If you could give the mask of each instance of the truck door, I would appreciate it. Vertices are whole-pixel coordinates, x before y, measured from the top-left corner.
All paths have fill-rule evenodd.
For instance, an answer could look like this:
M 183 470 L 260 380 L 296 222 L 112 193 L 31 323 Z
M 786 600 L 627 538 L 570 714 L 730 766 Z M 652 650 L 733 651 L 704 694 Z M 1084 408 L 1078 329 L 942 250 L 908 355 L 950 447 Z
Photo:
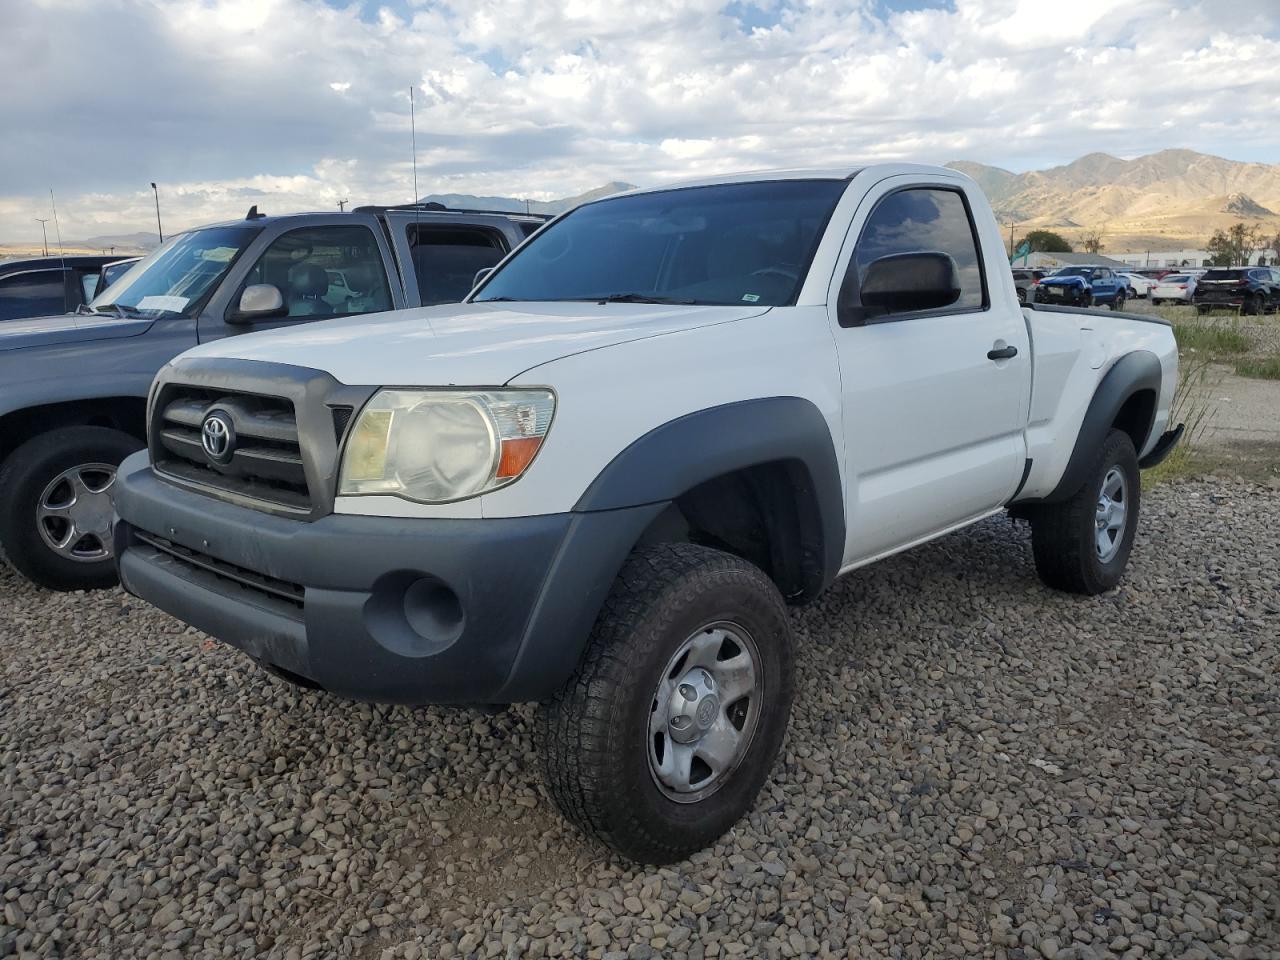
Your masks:
M 841 370 L 846 451 L 847 564 L 857 563 L 927 538 L 999 508 L 1016 491 L 1025 463 L 1024 427 L 1029 402 L 1031 361 L 1026 325 L 1008 277 L 988 277 L 988 269 L 1007 271 L 998 230 L 982 199 L 969 198 L 962 180 L 922 183 L 918 177 L 891 177 L 868 191 L 853 220 L 828 296 Z M 955 262 L 961 294 L 953 304 L 939 309 L 903 310 L 876 315 L 861 306 L 860 282 L 878 258 L 912 252 L 943 252 Z
M 202 342 L 225 336 L 319 320 L 389 311 L 406 306 L 385 236 L 375 218 L 362 214 L 335 214 L 286 218 L 271 224 L 243 255 L 201 317 L 199 334 Z M 245 316 L 240 311 L 242 294 L 249 286 L 270 285 L 280 293 L 281 308 L 270 315 Z

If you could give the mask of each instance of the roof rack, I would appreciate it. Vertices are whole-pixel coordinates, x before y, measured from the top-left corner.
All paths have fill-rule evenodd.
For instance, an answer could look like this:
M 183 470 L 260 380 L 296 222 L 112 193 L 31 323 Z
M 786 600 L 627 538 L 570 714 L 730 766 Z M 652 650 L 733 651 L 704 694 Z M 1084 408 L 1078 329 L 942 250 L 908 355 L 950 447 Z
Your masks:
M 393 210 L 402 211 L 441 212 L 472 214 L 488 214 L 544 221 L 552 219 L 551 214 L 532 213 L 504 210 L 448 207 L 435 201 L 418 203 L 383 205 L 365 205 L 353 208 L 352 212 L 367 213 L 380 213 Z

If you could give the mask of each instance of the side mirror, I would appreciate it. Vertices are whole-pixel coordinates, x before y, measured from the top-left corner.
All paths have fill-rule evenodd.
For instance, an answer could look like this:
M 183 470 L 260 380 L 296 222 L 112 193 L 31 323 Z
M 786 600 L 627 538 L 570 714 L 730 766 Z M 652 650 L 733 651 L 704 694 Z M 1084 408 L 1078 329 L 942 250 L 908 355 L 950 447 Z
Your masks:
M 942 252 L 914 252 L 885 256 L 871 263 L 859 291 L 863 317 L 937 309 L 951 305 L 959 299 L 961 292 L 956 264 L 952 257 Z
M 493 271 L 493 267 L 486 267 L 478 270 L 476 272 L 473 279 L 472 290 L 476 287 Z
M 228 318 L 228 322 L 245 323 L 260 319 L 287 316 L 288 310 L 281 292 L 274 284 L 252 284 L 243 289 L 237 308 Z

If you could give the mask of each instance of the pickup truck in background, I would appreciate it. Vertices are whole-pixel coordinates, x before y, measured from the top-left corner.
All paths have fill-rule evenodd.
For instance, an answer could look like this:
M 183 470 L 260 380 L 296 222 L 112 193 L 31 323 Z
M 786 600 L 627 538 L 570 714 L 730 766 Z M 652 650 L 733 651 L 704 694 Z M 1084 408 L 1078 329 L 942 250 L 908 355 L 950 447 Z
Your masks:
M 1082 307 L 1107 306 L 1114 310 L 1122 310 L 1125 304 L 1128 287 L 1127 282 L 1108 266 L 1068 266 L 1060 268 L 1042 279 L 1034 288 L 1034 302 Z
M 435 203 L 401 208 L 359 208 L 353 212 L 263 216 L 253 209 L 245 219 L 207 226 L 174 236 L 72 315 L 0 322 L 0 524 L 0 556 L 33 582 L 58 590 L 110 586 L 116 577 L 109 532 L 116 467 L 125 456 L 144 446 L 146 394 L 158 369 L 187 348 L 229 336 L 339 316 L 347 317 L 461 300 L 471 288 L 478 269 L 495 264 L 545 221 L 545 217 L 446 209 Z
M 633 860 L 672 861 L 710 844 L 750 808 L 771 770 L 787 728 L 794 687 L 793 632 L 785 606 L 814 600 L 838 575 L 1007 510 L 1030 523 L 1035 568 L 1048 586 L 1089 596 L 1120 582 L 1139 526 L 1140 468 L 1160 462 L 1181 436 L 1169 417 L 1178 368 L 1173 328 L 1160 318 L 1019 305 L 999 228 L 977 184 L 950 168 L 892 165 L 720 177 L 590 201 L 546 226 L 482 280 L 465 303 L 204 343 L 163 368 L 148 398 L 148 447 L 122 463 L 117 482 L 116 556 L 125 589 L 232 645 L 291 682 L 365 700 L 416 704 L 540 702 L 536 731 L 551 795 L 568 819 Z

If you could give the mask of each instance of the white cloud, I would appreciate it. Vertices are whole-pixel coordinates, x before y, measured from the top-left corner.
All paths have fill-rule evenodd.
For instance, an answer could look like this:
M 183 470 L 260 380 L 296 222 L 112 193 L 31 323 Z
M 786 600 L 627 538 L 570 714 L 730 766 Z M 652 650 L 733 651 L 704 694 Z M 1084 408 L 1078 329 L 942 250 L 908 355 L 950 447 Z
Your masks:
M 1127 155 L 1179 145 L 1249 159 L 1280 158 L 1280 132 L 1263 122 L 1280 82 L 1280 10 L 1246 0 L 1134 0 L 1118 8 L 1106 0 L 963 0 L 898 14 L 871 0 L 784 0 L 726 6 L 718 0 L 574 0 L 552 5 L 539 0 L 346 0 L 35 0 L 7 10 L 0 59 L 22 83 L 0 102 L 0 239 L 25 238 L 47 207 L 47 187 L 58 190 L 64 237 L 149 226 L 149 180 L 160 181 L 162 206 L 172 227 L 241 215 L 251 201 L 274 211 L 405 200 L 410 196 L 408 89 L 416 89 L 419 180 L 423 191 L 565 195 L 617 178 L 646 183 L 686 175 L 742 168 L 832 164 L 861 158 L 974 159 L 1020 169 L 1101 150 Z M 1222 24 L 1250 23 L 1248 36 Z

